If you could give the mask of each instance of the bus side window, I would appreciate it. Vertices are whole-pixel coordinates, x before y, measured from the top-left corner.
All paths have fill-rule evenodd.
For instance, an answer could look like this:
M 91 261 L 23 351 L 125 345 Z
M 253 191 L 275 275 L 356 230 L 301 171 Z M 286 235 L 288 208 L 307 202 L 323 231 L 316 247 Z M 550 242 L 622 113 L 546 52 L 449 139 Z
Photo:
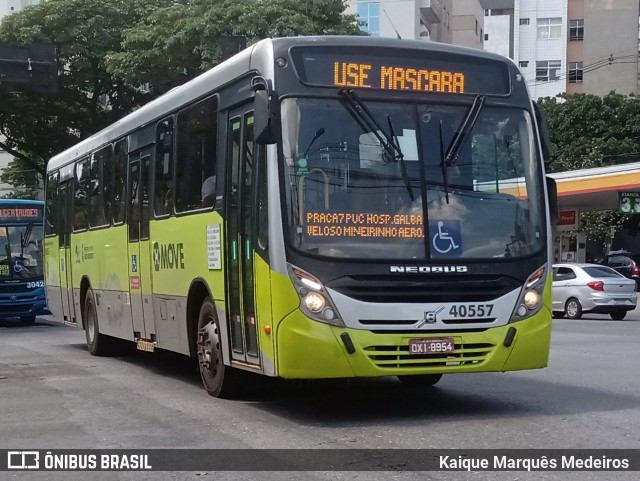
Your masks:
M 104 196 L 104 159 L 107 155 L 107 151 L 111 150 L 110 146 L 99 151 L 91 155 L 90 168 L 90 181 L 89 204 L 89 223 L 91 227 L 100 227 L 109 224 L 105 217 Z
M 113 147 L 114 146 L 110 145 L 101 150 L 103 154 L 102 160 L 103 164 L 103 176 L 102 180 L 103 190 L 103 218 L 105 225 L 109 225 L 112 221 L 113 203 L 113 192 L 114 188 L 113 183 L 114 168 Z
M 88 195 L 90 186 L 89 167 L 89 158 L 85 158 L 76 162 L 75 171 L 73 213 L 73 227 L 75 231 L 79 231 L 87 229 L 88 225 Z
M 53 173 L 50 173 L 47 179 L 46 191 L 47 195 L 46 197 L 45 214 L 45 236 L 51 236 L 56 235 L 57 231 L 58 201 L 58 181 L 59 175 L 58 171 Z
M 156 144 L 154 168 L 154 207 L 155 216 L 159 217 L 171 214 L 172 203 L 173 165 L 174 154 L 173 153 L 174 138 L 173 131 L 173 118 L 169 118 L 160 122 L 157 127 L 156 138 Z
M 203 203 L 202 194 L 204 181 L 216 174 L 217 106 L 217 97 L 210 97 L 184 110 L 178 114 L 177 127 L 178 134 L 177 145 L 177 160 L 180 166 L 176 171 L 176 212 L 182 212 L 197 209 L 208 205 Z
M 114 145 L 114 177 L 112 193 L 113 195 L 112 207 L 113 211 L 113 224 L 120 224 L 124 221 L 125 213 L 126 171 L 127 173 L 127 156 L 126 139 L 122 139 Z

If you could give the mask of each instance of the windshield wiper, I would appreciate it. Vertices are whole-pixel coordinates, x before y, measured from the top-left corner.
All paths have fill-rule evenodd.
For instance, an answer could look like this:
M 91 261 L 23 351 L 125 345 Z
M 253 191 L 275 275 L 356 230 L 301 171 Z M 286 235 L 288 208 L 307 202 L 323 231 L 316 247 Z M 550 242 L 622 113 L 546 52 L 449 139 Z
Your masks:
M 352 89 L 340 89 L 339 93 L 346 101 L 346 105 L 348 109 L 362 124 L 365 129 L 374 135 L 390 159 L 400 163 L 401 173 L 411 200 L 415 199 L 407 172 L 403 154 L 394 133 L 390 117 L 388 119 L 391 136 L 386 133 L 366 106 Z
M 442 174 L 442 179 L 447 205 L 449 202 L 448 173 L 448 168 L 455 165 L 461 148 L 471 131 L 476 122 L 486 97 L 478 95 L 468 109 L 460 125 L 454 135 L 450 144 L 442 158 L 440 165 Z M 442 119 L 439 126 L 440 146 L 440 151 L 444 153 L 442 126 Z
M 407 171 L 403 153 L 402 153 L 399 142 L 394 130 L 390 115 L 387 115 L 387 117 L 391 138 L 394 142 L 395 148 L 397 149 L 398 155 L 397 159 L 400 165 L 401 174 L 411 201 L 415 200 L 410 180 Z
M 455 164 L 460 150 L 476 122 L 486 97 L 478 95 L 475 98 L 472 104 L 467 111 L 447 150 L 443 160 L 446 167 L 449 167 Z
M 446 203 L 449 204 L 448 174 L 448 167 L 445 161 L 445 157 L 443 157 L 440 163 L 442 177 L 442 181 L 443 187 L 445 194 Z M 443 139 L 442 120 L 440 120 L 439 125 L 439 134 L 440 148 L 440 152 L 444 152 Z

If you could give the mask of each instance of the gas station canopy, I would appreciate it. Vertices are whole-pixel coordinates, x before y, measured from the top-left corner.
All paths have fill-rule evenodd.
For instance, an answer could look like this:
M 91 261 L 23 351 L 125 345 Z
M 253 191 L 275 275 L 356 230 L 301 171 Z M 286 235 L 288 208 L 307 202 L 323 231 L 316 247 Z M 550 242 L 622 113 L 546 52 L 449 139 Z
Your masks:
M 622 203 L 627 204 L 633 210 L 635 198 L 639 199 L 636 209 L 640 209 L 640 162 L 626 164 L 548 174 L 556 180 L 558 196 L 559 210 L 575 209 L 582 212 L 589 211 L 618 210 Z M 620 192 L 625 193 L 621 197 Z

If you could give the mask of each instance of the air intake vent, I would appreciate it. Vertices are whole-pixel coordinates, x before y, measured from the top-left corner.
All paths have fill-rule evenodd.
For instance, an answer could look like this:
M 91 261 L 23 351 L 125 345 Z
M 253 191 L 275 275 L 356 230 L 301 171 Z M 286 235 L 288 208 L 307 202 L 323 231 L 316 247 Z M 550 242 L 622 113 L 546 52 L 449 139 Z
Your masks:
M 346 296 L 365 302 L 400 303 L 459 302 L 485 302 L 493 300 L 521 287 L 520 283 L 511 278 L 503 276 L 467 276 L 463 278 L 459 276 L 434 276 L 418 275 L 414 276 L 380 275 L 376 276 L 364 275 L 362 276 L 347 276 L 328 282 L 327 287 L 335 290 Z

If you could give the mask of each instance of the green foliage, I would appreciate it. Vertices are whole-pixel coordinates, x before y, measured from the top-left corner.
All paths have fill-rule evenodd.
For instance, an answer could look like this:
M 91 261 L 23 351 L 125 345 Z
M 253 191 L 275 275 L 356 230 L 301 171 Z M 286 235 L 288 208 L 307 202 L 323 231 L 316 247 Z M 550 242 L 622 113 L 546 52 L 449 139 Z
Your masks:
M 554 98 L 544 98 L 539 100 L 539 105 L 548 122 L 551 140 L 552 160 L 551 171 L 556 172 L 597 167 L 634 161 L 640 154 L 640 99 L 612 92 L 602 97 L 589 94 L 560 95 Z M 603 245 L 612 228 L 619 230 L 624 227 L 633 230 L 633 223 L 630 218 L 614 211 L 584 212 L 580 217 L 580 225 L 590 241 L 594 241 Z
M 343 0 L 164 0 L 47 0 L 4 18 L 0 26 L 0 42 L 22 46 L 45 41 L 57 45 L 59 55 L 59 93 L 42 95 L 32 92 L 26 87 L 0 85 L 0 136 L 7 138 L 0 146 L 21 159 L 15 170 L 35 170 L 43 174 L 47 159 L 103 128 L 136 108 L 220 62 L 220 40 L 222 36 L 235 35 L 245 36 L 250 43 L 265 37 L 291 35 L 332 34 L 361 34 L 356 17 L 344 14 L 345 4 Z M 21 177 L 8 173 L 6 178 L 20 185 Z
M 602 211 L 584 212 L 580 213 L 580 230 L 585 232 L 587 239 L 596 243 L 601 247 L 604 247 L 606 239 L 608 239 L 612 228 L 617 232 L 622 229 L 628 217 L 610 209 L 606 211 Z
M 636 158 L 640 152 L 640 100 L 634 97 L 621 95 L 612 92 L 603 97 L 589 94 L 560 95 L 554 98 L 544 98 L 539 100 L 539 105 L 548 122 L 551 140 L 552 160 L 551 169 L 556 172 L 601 166 L 628 162 Z
M 286 36 L 311 35 L 363 35 L 355 16 L 344 14 L 345 4 L 342 0 L 209 0 L 194 0 L 186 4 L 177 4 L 156 10 L 138 24 L 124 32 L 123 50 L 108 55 L 106 61 L 109 71 L 113 74 L 124 79 L 131 85 L 147 84 L 152 95 L 160 95 L 174 86 L 179 85 L 218 64 L 221 59 L 221 38 L 227 36 L 244 36 L 250 44 L 264 38 Z
M 21 159 L 16 159 L 5 168 L 0 176 L 0 181 L 7 184 L 16 186 L 13 191 L 5 196 L 5 198 L 35 199 L 38 192 L 38 187 L 42 187 L 42 178 L 37 171 L 27 164 Z
M 59 58 L 59 92 L 55 94 L 36 94 L 25 86 L 3 85 L 0 89 L 0 134 L 7 139 L 0 145 L 22 159 L 17 171 L 27 167 L 44 174 L 47 159 L 121 117 L 145 100 L 141 93 L 107 72 L 104 58 L 108 52 L 121 49 L 122 31 L 156 8 L 173 3 L 172 0 L 49 0 L 5 17 L 0 25 L 0 42 L 22 46 L 38 42 L 50 42 L 57 46 Z M 19 177 L 13 176 L 13 180 L 19 183 Z

